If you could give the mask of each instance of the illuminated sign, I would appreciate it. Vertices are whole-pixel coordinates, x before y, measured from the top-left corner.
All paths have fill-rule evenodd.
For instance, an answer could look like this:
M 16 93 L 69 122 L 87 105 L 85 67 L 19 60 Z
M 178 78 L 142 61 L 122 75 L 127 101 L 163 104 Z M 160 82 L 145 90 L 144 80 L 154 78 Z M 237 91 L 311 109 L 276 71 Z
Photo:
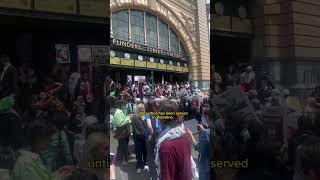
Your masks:
M 157 67 L 157 63 L 147 62 L 147 67 L 152 69 L 156 69 Z
M 129 59 L 125 59 L 121 58 L 121 65 L 130 66 L 134 66 L 134 60 Z
M 121 64 L 120 58 L 116 57 L 111 57 L 110 60 L 110 64 L 119 65 Z
M 136 60 L 135 61 L 135 66 L 138 67 L 146 67 L 146 61 Z
M 165 64 L 158 64 L 158 69 L 163 70 L 167 70 L 167 65 Z
M 175 67 L 174 69 L 174 66 L 170 65 L 167 65 L 167 70 L 172 71 L 174 71 Z
M 144 45 L 137 44 L 132 42 L 122 41 L 124 40 L 113 39 L 112 42 L 113 45 L 123 47 L 129 48 L 146 52 L 151 53 L 159 54 L 161 55 L 168 56 L 176 58 L 182 58 L 181 54 L 173 52 L 160 49 L 146 46 Z

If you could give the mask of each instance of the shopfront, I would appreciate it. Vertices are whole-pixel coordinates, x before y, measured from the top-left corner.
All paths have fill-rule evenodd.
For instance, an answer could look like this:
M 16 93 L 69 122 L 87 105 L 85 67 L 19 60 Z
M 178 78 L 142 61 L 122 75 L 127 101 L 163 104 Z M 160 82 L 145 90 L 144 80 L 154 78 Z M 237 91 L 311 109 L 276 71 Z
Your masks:
M 106 16 L 107 12 L 107 8 L 104 1 L 98 1 L 94 2 L 89 0 L 72 1 L 66 0 L 62 1 L 50 0 L 46 1 L 36 0 L 19 1 L 12 0 L 0 2 L 0 50 L 8 53 L 14 66 L 18 67 L 27 61 L 42 79 L 53 74 L 56 69 L 65 69 L 72 72 L 88 71 L 91 75 L 97 58 L 95 56 L 95 49 L 100 46 L 106 47 L 109 37 L 109 20 Z M 80 48 L 84 46 L 89 47 L 90 51 L 85 54 Z M 104 64 L 106 64 L 107 59 L 104 57 Z M 85 57 L 85 55 L 90 55 L 90 57 Z M 99 8 L 92 9 L 94 6 Z

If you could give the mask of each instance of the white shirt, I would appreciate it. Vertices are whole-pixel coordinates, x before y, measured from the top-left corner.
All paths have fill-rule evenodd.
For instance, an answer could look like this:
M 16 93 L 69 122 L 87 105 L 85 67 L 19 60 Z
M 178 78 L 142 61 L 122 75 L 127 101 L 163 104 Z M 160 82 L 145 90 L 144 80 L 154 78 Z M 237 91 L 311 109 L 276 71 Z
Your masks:
M 1 75 L 1 79 L 0 80 L 2 80 L 7 70 L 11 65 L 10 63 L 6 63 L 8 64 L 5 66 Z

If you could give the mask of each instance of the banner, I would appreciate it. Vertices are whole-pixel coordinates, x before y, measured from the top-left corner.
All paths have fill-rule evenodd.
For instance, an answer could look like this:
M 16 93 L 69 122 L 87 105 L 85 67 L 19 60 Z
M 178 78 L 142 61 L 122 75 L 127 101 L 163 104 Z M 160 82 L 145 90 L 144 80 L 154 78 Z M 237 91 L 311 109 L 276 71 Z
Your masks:
M 100 46 L 97 45 L 93 46 L 92 47 L 93 55 L 95 64 L 107 64 L 107 60 L 109 56 L 110 53 L 109 52 L 110 50 L 108 46 L 98 45 Z
M 121 65 L 128 66 L 134 66 L 134 60 L 121 58 Z
M 146 65 L 146 61 L 135 60 L 135 66 L 138 67 L 144 67 L 145 69 Z
M 147 68 L 156 69 L 157 67 L 157 63 L 147 62 Z
M 167 65 L 165 64 L 158 64 L 158 69 L 163 70 L 167 70 Z
M 79 0 L 80 11 L 80 15 L 90 16 L 99 17 L 106 17 L 108 12 L 107 13 L 108 5 L 105 3 L 108 3 L 104 0 Z
M 70 52 L 69 45 L 61 44 L 57 44 L 55 45 L 56 53 L 56 62 L 59 63 L 70 63 Z
M 119 57 L 111 57 L 110 60 L 110 64 L 117 65 L 121 65 L 121 62 Z
M 76 0 L 36 0 L 34 1 L 35 5 L 35 8 L 36 10 L 53 12 L 60 13 L 75 14 L 76 12 Z
M 170 65 L 167 65 L 167 70 L 172 71 L 174 71 L 174 66 Z
M 25 9 L 30 9 L 31 7 L 31 0 L 0 0 L 0 7 L 10 8 Z
M 89 62 L 93 61 L 93 59 L 92 50 L 90 45 L 79 45 L 78 48 L 78 58 L 79 62 Z

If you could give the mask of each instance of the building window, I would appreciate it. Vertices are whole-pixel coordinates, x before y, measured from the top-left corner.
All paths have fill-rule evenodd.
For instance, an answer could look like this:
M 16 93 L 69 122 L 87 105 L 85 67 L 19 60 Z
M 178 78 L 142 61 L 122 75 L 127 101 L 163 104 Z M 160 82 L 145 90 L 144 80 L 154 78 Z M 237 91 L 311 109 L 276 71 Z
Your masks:
M 159 35 L 160 49 L 169 50 L 169 43 L 168 28 L 167 24 L 163 23 L 165 22 L 159 21 Z
M 147 13 L 146 16 L 146 33 L 147 41 L 147 45 L 153 47 L 157 47 L 158 38 L 157 37 L 157 19 L 156 17 L 152 15 Z
M 144 17 L 144 13 L 141 11 L 131 11 L 131 29 L 132 41 L 139 44 L 144 44 L 144 23 L 143 19 Z
M 112 20 L 113 36 L 116 40 L 117 39 L 128 41 L 129 37 L 129 32 L 128 11 L 119 11 L 112 14 Z
M 173 52 L 177 52 L 178 54 L 179 50 L 179 45 L 178 38 L 174 31 L 171 29 L 170 30 L 170 39 L 171 51 Z

